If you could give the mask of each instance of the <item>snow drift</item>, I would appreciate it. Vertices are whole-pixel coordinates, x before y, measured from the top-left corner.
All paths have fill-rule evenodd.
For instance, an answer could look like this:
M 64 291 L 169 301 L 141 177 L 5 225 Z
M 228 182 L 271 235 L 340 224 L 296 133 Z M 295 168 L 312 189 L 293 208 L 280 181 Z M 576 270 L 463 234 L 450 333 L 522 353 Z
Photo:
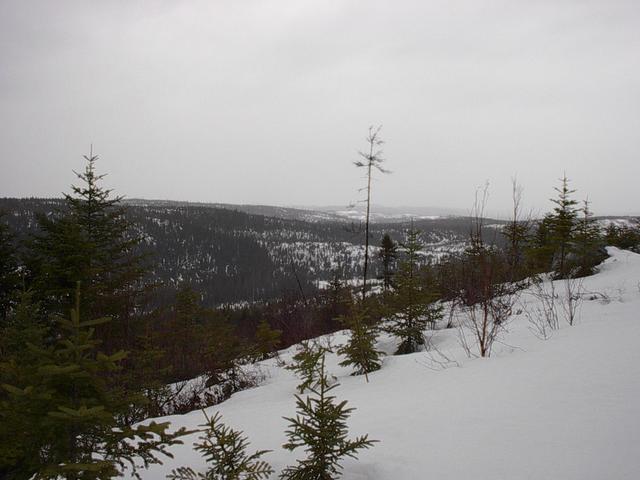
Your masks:
M 601 265 L 597 274 L 584 280 L 584 292 L 576 326 L 564 324 L 545 341 L 535 336 L 524 312 L 538 300 L 525 290 L 507 331 L 490 358 L 469 358 L 460 345 L 456 328 L 429 332 L 432 351 L 402 356 L 386 356 L 381 370 L 369 375 L 369 383 L 338 366 L 339 359 L 334 355 L 327 356 L 328 371 L 336 376 L 341 386 L 334 392 L 356 409 L 349 422 L 352 436 L 366 433 L 381 442 L 360 454 L 359 460 L 345 460 L 343 479 L 554 479 L 565 480 L 640 479 L 640 263 L 640 255 L 609 248 L 610 257 Z M 262 386 L 235 394 L 227 401 L 208 410 L 209 415 L 219 410 L 228 426 L 243 430 L 252 443 L 250 449 L 272 449 L 264 458 L 279 472 L 303 453 L 282 450 L 287 422 L 281 417 L 294 415 L 294 392 L 298 382 L 291 372 L 268 360 L 260 365 L 268 377 Z M 176 457 L 141 473 L 145 479 L 160 479 L 181 464 L 205 472 L 205 463 L 192 447 L 196 434 L 171 451 Z M 203 412 L 195 411 L 187 415 L 166 417 L 174 426 L 192 429 L 203 423 Z M 393 340 L 382 335 L 379 347 L 390 354 L 396 345 Z M 344 331 L 329 338 L 335 347 L 346 339 Z M 296 348 L 280 352 L 281 358 L 288 363 Z

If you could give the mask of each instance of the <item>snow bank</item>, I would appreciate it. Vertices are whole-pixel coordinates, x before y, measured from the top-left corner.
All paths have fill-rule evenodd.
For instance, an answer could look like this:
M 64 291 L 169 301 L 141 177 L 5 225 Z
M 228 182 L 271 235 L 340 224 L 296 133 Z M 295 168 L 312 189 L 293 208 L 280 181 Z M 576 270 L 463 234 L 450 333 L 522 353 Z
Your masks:
M 327 359 L 328 370 L 342 383 L 335 394 L 357 408 L 350 420 L 351 435 L 367 434 L 381 442 L 360 455 L 360 461 L 345 460 L 343 479 L 552 479 L 565 480 L 640 479 L 640 255 L 611 248 L 609 257 L 597 273 L 583 282 L 587 294 L 576 326 L 565 325 L 546 341 L 534 337 L 524 313 L 513 317 L 507 334 L 490 359 L 468 358 L 458 343 L 456 330 L 439 330 L 430 339 L 437 352 L 385 357 L 383 369 L 370 375 L 368 385 L 363 377 L 351 377 L 348 370 L 339 367 L 335 354 Z M 250 439 L 252 449 L 270 449 L 274 451 L 264 457 L 277 471 L 294 462 L 298 453 L 282 450 L 286 421 L 281 417 L 294 415 L 295 376 L 270 360 L 262 365 L 269 375 L 263 386 L 239 393 L 208 412 L 220 411 L 227 425 L 243 430 Z M 176 457 L 143 473 L 143 479 L 161 479 L 173 468 L 184 464 L 205 471 L 205 464 L 191 446 L 194 436 L 172 450 Z M 175 426 L 193 428 L 203 422 L 202 412 L 197 411 L 186 415 L 167 417 Z M 394 350 L 394 341 L 383 337 L 379 346 L 389 353 Z M 345 340 L 344 332 L 332 336 L 334 345 Z M 537 300 L 524 294 L 521 301 L 529 305 Z M 294 349 L 281 352 L 282 359 L 289 360 Z

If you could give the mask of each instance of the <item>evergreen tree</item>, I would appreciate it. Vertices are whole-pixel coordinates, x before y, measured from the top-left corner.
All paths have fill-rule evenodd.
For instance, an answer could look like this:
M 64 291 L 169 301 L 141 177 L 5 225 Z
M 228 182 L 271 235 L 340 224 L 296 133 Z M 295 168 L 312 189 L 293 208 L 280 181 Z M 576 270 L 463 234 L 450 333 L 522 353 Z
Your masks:
M 158 345 L 157 336 L 149 332 L 138 336 L 122 365 L 121 371 L 117 378 L 117 385 L 125 396 L 129 392 L 139 397 L 139 401 L 132 404 L 130 409 L 126 413 L 127 423 L 133 423 L 146 419 L 164 416 L 174 413 L 172 402 L 175 398 L 175 392 L 171 385 L 173 381 L 171 374 L 172 368 L 166 365 L 166 352 Z
M 606 228 L 605 239 L 606 244 L 612 246 L 633 251 L 640 254 L 640 224 L 636 219 L 635 224 L 627 225 L 617 225 L 612 223 Z
M 126 346 L 133 338 L 131 319 L 138 309 L 143 289 L 142 279 L 145 272 L 143 258 L 135 251 L 140 239 L 132 234 L 132 227 L 124 217 L 124 210 L 121 204 L 122 197 L 111 197 L 111 190 L 103 188 L 100 184 L 105 175 L 98 175 L 95 168 L 98 157 L 91 153 L 84 157 L 87 162 L 84 172 L 75 174 L 81 181 L 81 186 L 72 186 L 72 194 L 65 194 L 65 209 L 59 212 L 52 218 L 41 217 L 39 221 L 40 233 L 33 239 L 28 261 L 32 275 L 33 287 L 47 311 L 62 314 L 73 305 L 73 298 L 76 282 L 80 281 L 83 287 L 82 307 L 89 317 L 110 316 L 114 321 L 100 327 L 98 333 L 108 350 Z
M 331 271 L 330 278 L 326 289 L 321 292 L 322 307 L 319 313 L 322 314 L 322 332 L 333 331 L 339 328 L 339 324 L 336 322 L 337 318 L 347 313 L 350 306 L 353 301 L 350 287 L 346 285 L 342 279 L 343 275 L 342 270 L 336 268 Z
M 558 194 L 557 198 L 550 200 L 556 205 L 550 218 L 550 230 L 551 242 L 554 248 L 554 268 L 559 277 L 565 277 L 568 273 L 567 262 L 567 258 L 571 252 L 572 243 L 577 215 L 577 201 L 570 197 L 576 191 L 569 188 L 569 181 L 565 175 L 561 180 L 561 186 L 554 188 Z
M 366 375 L 368 380 L 368 374 L 381 368 L 381 351 L 376 350 L 375 346 L 377 337 L 376 329 L 372 326 L 367 324 L 365 311 L 360 306 L 354 306 L 351 310 L 349 314 L 340 318 L 341 322 L 350 329 L 350 337 L 347 343 L 336 352 L 346 357 L 339 365 L 354 368 L 353 375 Z
M 258 360 L 263 360 L 270 357 L 277 349 L 281 342 L 282 331 L 277 329 L 273 329 L 265 319 L 262 319 L 259 323 L 255 333 L 255 347 Z
M 29 345 L 44 345 L 44 341 L 48 333 L 46 326 L 40 320 L 40 308 L 39 304 L 33 302 L 33 297 L 32 292 L 21 292 L 17 306 L 9 315 L 5 324 L 0 326 L 0 359 L 6 362 L 11 361 L 15 361 L 19 363 L 26 363 L 34 361 L 35 359 L 32 349 L 28 348 Z M 0 376 L 0 384 L 7 382 Z
M 13 433 L 16 444 L 11 454 L 13 463 L 2 465 L 9 478 L 59 479 L 76 480 L 109 479 L 119 475 L 129 466 L 136 475 L 141 461 L 144 466 L 160 462 L 158 454 L 170 455 L 166 448 L 180 442 L 179 437 L 186 433 L 184 429 L 172 433 L 168 432 L 168 423 L 152 423 L 133 427 L 124 421 L 131 403 L 139 400 L 134 396 L 118 396 L 107 385 L 108 374 L 117 370 L 126 355 L 122 350 L 108 356 L 96 350 L 99 342 L 94 338 L 94 327 L 108 320 L 104 319 L 85 321 L 80 318 L 79 288 L 70 319 L 58 318 L 58 336 L 52 345 L 33 346 L 34 363 L 3 365 L 3 370 L 12 369 L 14 382 L 2 385 L 6 395 L 0 400 L 0 423 L 4 432 Z
M 197 472 L 188 467 L 182 467 L 172 471 L 167 478 L 173 480 L 256 480 L 268 478 L 274 471 L 269 464 L 259 459 L 263 454 L 270 452 L 266 450 L 257 451 L 250 455 L 245 452 L 249 446 L 247 437 L 242 436 L 242 432 L 234 430 L 222 423 L 221 415 L 217 412 L 211 419 L 204 413 L 207 423 L 200 427 L 205 427 L 204 435 L 200 437 L 201 442 L 195 444 L 195 450 L 202 453 L 210 467 L 205 473 Z
M 605 256 L 602 250 L 602 237 L 599 226 L 594 219 L 589 206 L 590 201 L 584 200 L 581 212 L 581 216 L 576 222 L 573 241 L 574 247 L 574 258 L 571 259 L 570 266 L 570 270 L 571 276 L 584 276 L 592 274 L 595 266 L 603 260 Z
M 293 357 L 293 363 L 285 368 L 295 372 L 302 381 L 297 387 L 299 393 L 302 394 L 306 390 L 311 388 L 318 380 L 318 370 L 317 366 L 326 353 L 330 352 L 330 350 L 316 342 L 303 341 L 298 352 Z
M 96 173 L 97 156 L 91 153 L 84 157 L 86 163 L 84 171 L 76 174 L 80 181 L 78 186 L 72 186 L 71 194 L 65 194 L 64 207 L 59 209 L 50 217 L 39 216 L 39 232 L 31 239 L 26 258 L 29 285 L 34 294 L 34 300 L 40 304 L 44 319 L 49 319 L 51 315 L 63 315 L 74 306 L 74 292 L 78 281 L 83 286 L 80 308 L 88 318 L 108 317 L 111 321 L 95 324 L 95 335 L 105 352 L 115 352 L 121 349 L 133 350 L 138 361 L 147 356 L 156 357 L 160 351 L 143 352 L 139 347 L 145 344 L 138 342 L 144 311 L 142 300 L 148 287 L 143 280 L 146 270 L 143 257 L 138 252 L 140 238 L 135 235 L 133 226 L 125 218 L 122 197 L 113 197 L 112 192 L 101 185 L 104 176 Z M 155 391 L 162 372 L 156 370 L 157 378 L 151 378 L 154 371 L 147 368 L 143 377 L 132 373 L 143 373 L 140 368 L 134 372 L 131 358 L 120 363 L 120 367 L 109 374 L 109 388 L 126 396 L 137 396 L 144 391 Z M 131 413 L 125 416 L 132 421 L 141 413 L 131 404 Z
M 382 278 L 383 282 L 383 287 L 385 291 L 389 290 L 392 286 L 393 274 L 393 264 L 397 257 L 397 245 L 386 232 L 382 239 L 379 252 L 379 258 L 381 259 L 383 268 Z
M 171 312 L 171 317 L 167 327 L 171 334 L 171 338 L 166 346 L 167 356 L 172 366 L 172 377 L 177 380 L 185 380 L 195 376 L 194 369 L 200 361 L 203 352 L 199 345 L 203 343 L 202 326 L 208 313 L 200 304 L 200 295 L 188 286 L 184 286 L 177 292 L 175 303 Z
M 533 235 L 525 250 L 526 261 L 528 269 L 534 272 L 548 272 L 552 267 L 554 252 L 554 247 L 551 238 L 552 222 L 552 218 L 549 213 L 542 220 L 538 222 Z
M 36 348 L 44 346 L 47 335 L 47 328 L 39 322 L 38 305 L 33 303 L 29 292 L 23 292 L 17 306 L 9 315 L 5 324 L 0 327 L 0 479 L 17 479 L 28 478 L 32 475 L 31 456 L 38 448 L 37 432 L 30 432 L 29 428 L 33 427 L 31 415 L 41 416 L 39 407 L 45 404 L 47 398 L 37 392 L 33 392 L 33 397 L 38 394 L 37 398 L 13 398 L 5 386 L 10 385 L 19 385 L 27 379 L 35 378 L 38 372 L 38 363 L 40 359 Z
M 205 343 L 205 356 L 207 364 L 208 385 L 221 385 L 223 389 L 223 396 L 227 397 L 247 386 L 247 380 L 243 374 L 242 365 L 248 361 L 250 356 L 250 349 L 246 342 L 237 335 L 234 327 L 224 316 L 214 316 L 213 321 L 209 322 L 203 335 Z
M 435 295 L 424 285 L 424 280 L 420 274 L 420 262 L 419 256 L 423 247 L 419 231 L 411 229 L 407 232 L 406 242 L 401 244 L 403 255 L 398 271 L 394 277 L 395 289 L 387 301 L 392 315 L 384 329 L 389 333 L 399 338 L 401 342 L 396 353 L 401 354 L 413 353 L 418 350 L 420 346 L 424 344 L 424 330 L 433 325 L 441 316 L 441 308 L 433 305 Z
M 297 414 L 295 418 L 285 418 L 289 423 L 289 429 L 285 432 L 289 440 L 282 447 L 291 451 L 303 446 L 307 454 L 307 458 L 298 461 L 296 465 L 287 467 L 280 475 L 281 480 L 328 480 L 338 478 L 342 472 L 341 461 L 346 457 L 357 458 L 358 450 L 370 448 L 376 441 L 370 440 L 366 434 L 349 441 L 347 420 L 355 408 L 347 408 L 347 401 L 337 402 L 335 397 L 331 393 L 339 384 L 331 385 L 325 370 L 324 354 L 317 365 L 317 382 L 310 389 L 311 395 L 303 399 L 296 394 Z

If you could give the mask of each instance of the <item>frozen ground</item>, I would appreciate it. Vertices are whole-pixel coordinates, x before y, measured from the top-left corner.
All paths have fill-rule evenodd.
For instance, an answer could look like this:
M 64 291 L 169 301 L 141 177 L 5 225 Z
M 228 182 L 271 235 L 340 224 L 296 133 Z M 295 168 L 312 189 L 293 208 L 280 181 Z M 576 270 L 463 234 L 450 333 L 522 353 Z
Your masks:
M 611 257 L 602 265 L 598 274 L 584 280 L 584 299 L 576 326 L 563 325 L 546 341 L 533 335 L 525 314 L 514 315 L 504 338 L 490 359 L 468 358 L 459 344 L 457 329 L 438 330 L 430 340 L 436 350 L 404 356 L 386 356 L 382 370 L 371 374 L 368 382 L 337 366 L 338 360 L 333 354 L 327 359 L 329 368 L 341 384 L 335 394 L 357 408 L 349 421 L 352 435 L 367 433 L 381 443 L 360 455 L 359 461 L 345 460 L 343 479 L 457 479 L 616 480 L 640 479 L 640 255 L 610 248 Z M 278 472 L 302 453 L 282 450 L 286 421 L 281 417 L 294 415 L 294 392 L 297 381 L 293 374 L 269 361 L 261 365 L 268 377 L 262 386 L 233 395 L 231 399 L 209 410 L 222 412 L 225 423 L 244 432 L 250 439 L 252 449 L 274 450 L 264 457 Z M 144 479 L 161 479 L 173 468 L 184 464 L 205 471 L 205 463 L 191 447 L 194 436 L 172 450 L 176 457 L 143 473 Z M 202 412 L 196 411 L 186 415 L 166 418 L 176 426 L 197 427 L 203 420 Z M 529 311 L 537 305 L 535 297 L 525 294 L 520 301 Z M 393 340 L 381 337 L 380 348 L 392 353 Z M 344 333 L 332 337 L 334 346 L 345 340 Z M 280 353 L 285 361 L 289 360 L 294 348 Z

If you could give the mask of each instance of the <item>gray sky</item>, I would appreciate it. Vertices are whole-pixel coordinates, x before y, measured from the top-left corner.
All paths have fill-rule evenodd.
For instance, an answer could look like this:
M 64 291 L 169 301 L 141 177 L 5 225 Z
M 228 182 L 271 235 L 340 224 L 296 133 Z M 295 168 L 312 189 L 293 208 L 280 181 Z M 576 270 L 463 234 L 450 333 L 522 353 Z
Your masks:
M 383 124 L 386 165 L 394 173 L 378 179 L 373 189 L 376 204 L 470 208 L 476 187 L 488 180 L 491 184 L 490 211 L 504 211 L 508 207 L 511 176 L 517 175 L 525 190 L 524 204 L 537 211 L 547 210 L 557 179 L 566 171 L 581 198 L 589 195 L 596 213 L 640 213 L 640 2 L 634 0 L 568 1 L 415 0 L 411 1 L 349 0 L 57 1 L 0 0 L 0 196 L 56 196 L 67 189 L 91 142 L 101 158 L 99 168 L 109 173 L 106 183 L 128 197 L 284 205 L 345 204 L 358 199 L 362 173 L 352 165 L 370 124 Z

